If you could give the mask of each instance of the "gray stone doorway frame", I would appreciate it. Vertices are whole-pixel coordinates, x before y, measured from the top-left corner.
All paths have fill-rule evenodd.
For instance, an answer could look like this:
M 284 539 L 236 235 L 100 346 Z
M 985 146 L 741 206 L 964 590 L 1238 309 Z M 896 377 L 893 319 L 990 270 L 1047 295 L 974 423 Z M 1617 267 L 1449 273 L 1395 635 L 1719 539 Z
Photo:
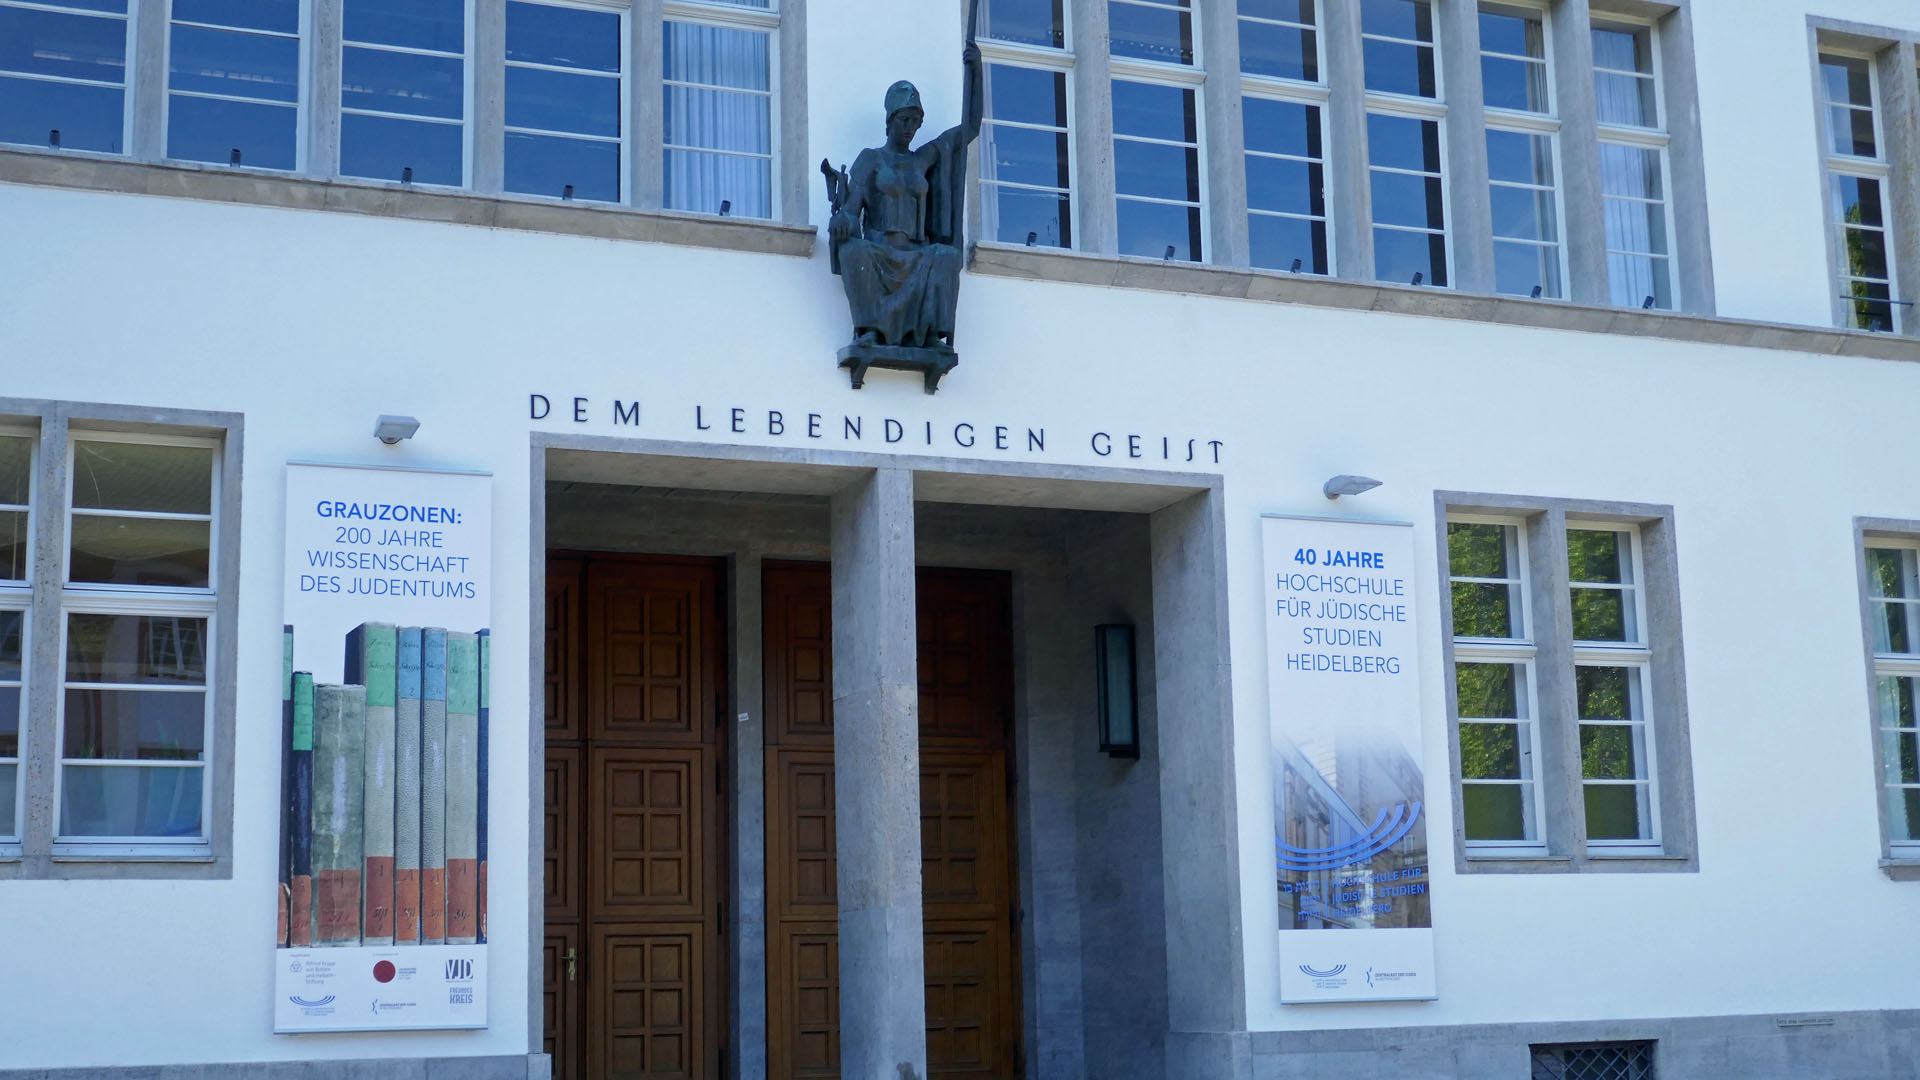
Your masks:
M 1134 513 L 1147 521 L 1153 632 L 1140 662 L 1151 666 L 1157 700 L 1180 703 L 1155 730 L 1159 788 L 1164 941 L 1166 965 L 1165 1076 L 1182 1078 L 1246 1076 L 1251 1066 L 1246 1023 L 1230 674 L 1223 480 L 1218 475 L 727 445 L 536 432 L 531 437 L 529 495 L 530 687 L 543 681 L 548 482 L 556 479 L 654 489 L 825 497 L 830 508 L 837 642 L 864 633 L 873 649 L 836 648 L 836 710 L 861 699 L 908 703 L 882 726 L 913 720 L 914 650 L 884 641 L 902 625 L 911 635 L 915 503 Z M 843 1076 L 895 1080 L 907 1064 L 926 1075 L 920 965 L 860 963 L 919 934 L 917 892 L 909 898 L 899 886 L 918 883 L 917 825 L 909 854 L 874 812 L 847 814 L 841 813 Z M 763 1080 L 766 1066 L 764 840 L 759 647 L 730 630 L 733 708 L 745 716 L 733 744 L 730 963 L 729 1072 L 745 1080 Z M 541 799 L 529 804 L 528 1046 L 536 1056 L 542 1049 L 543 833 Z M 544 784 L 544 724 L 529 723 L 529 790 Z M 848 916 L 846 881 L 865 870 L 870 911 Z M 917 757 L 912 776 L 893 776 L 899 767 L 875 764 L 875 777 L 917 797 Z M 756 587 L 731 590 L 732 610 L 760 602 Z M 1034 1005 L 1022 1019 L 1033 1065 Z M 1153 1076 L 1159 1063 L 1141 1061 L 1138 1075 Z M 911 910 L 911 935 L 896 919 Z

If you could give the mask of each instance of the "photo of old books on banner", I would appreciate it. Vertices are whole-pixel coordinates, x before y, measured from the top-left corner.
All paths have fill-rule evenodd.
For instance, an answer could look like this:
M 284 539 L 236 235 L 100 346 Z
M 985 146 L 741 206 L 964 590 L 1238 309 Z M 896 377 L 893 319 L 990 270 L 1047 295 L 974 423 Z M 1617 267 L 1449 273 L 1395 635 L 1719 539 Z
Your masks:
M 283 631 L 282 782 L 278 947 L 473 944 L 486 942 L 487 817 L 490 639 L 487 629 L 467 632 L 369 622 L 358 625 L 342 640 L 344 683 L 316 683 L 312 673 L 294 670 L 294 625 Z

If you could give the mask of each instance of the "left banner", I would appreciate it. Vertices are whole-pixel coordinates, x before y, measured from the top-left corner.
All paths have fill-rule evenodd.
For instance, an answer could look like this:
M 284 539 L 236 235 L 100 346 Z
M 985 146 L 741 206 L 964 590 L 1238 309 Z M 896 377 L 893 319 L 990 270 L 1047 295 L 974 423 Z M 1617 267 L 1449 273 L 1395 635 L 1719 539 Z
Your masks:
M 288 464 L 280 735 L 282 750 L 274 1030 L 280 1032 L 474 1028 L 486 1026 L 487 754 L 489 741 L 491 477 L 487 474 Z

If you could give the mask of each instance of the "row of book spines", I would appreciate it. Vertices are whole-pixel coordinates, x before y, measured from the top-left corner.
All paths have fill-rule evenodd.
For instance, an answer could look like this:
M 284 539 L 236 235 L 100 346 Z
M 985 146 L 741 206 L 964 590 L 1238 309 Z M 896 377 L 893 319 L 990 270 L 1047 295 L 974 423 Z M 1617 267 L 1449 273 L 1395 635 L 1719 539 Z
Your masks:
M 490 666 L 490 633 L 452 634 L 437 628 L 404 628 L 371 623 L 358 626 L 346 639 L 346 675 L 361 681 L 339 689 L 357 694 L 358 732 L 365 741 L 365 815 L 355 836 L 365 844 L 350 878 L 343 867 L 320 870 L 320 944 L 485 941 L 485 758 Z M 280 943 L 295 945 L 313 944 L 314 884 L 310 856 L 312 829 L 313 684 L 310 674 L 291 672 L 292 627 L 283 628 L 283 741 L 286 751 L 287 819 L 283 826 Z M 398 734 L 392 725 L 408 712 L 417 722 L 421 694 L 430 704 L 447 703 L 432 710 L 451 730 L 425 726 L 422 735 L 428 759 L 445 765 L 449 749 L 463 760 L 450 778 L 455 786 L 439 799 L 420 799 L 416 758 L 412 774 L 383 751 Z M 415 858 L 394 849 L 395 817 L 405 817 L 415 837 L 424 831 L 442 842 L 413 848 Z M 328 822 L 328 836 L 344 840 L 340 823 Z M 449 820 L 447 796 L 463 804 Z M 394 708 L 410 697 L 413 709 Z

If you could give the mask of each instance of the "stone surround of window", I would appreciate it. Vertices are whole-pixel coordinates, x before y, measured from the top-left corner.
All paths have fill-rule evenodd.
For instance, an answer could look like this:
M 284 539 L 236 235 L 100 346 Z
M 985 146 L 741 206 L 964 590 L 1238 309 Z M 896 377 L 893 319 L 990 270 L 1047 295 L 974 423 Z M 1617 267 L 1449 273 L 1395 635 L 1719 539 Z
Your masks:
M 1895 335 L 1920 338 L 1920 316 L 1911 304 L 1920 301 L 1920 229 L 1920 73 L 1920 32 L 1899 30 L 1822 17 L 1808 17 L 1808 56 L 1811 73 L 1810 102 L 1814 107 L 1815 161 L 1822 164 L 1822 202 L 1808 213 L 1818 213 L 1823 235 L 1827 236 L 1828 281 L 1835 327 L 1852 327 L 1850 304 L 1841 297 L 1845 269 L 1827 205 L 1826 180 L 1829 159 L 1829 124 L 1822 98 L 1820 53 L 1833 50 L 1872 58 L 1883 163 L 1886 174 L 1883 186 L 1890 263 L 1897 269 L 1893 298 L 1896 302 Z
M 1698 872 L 1698 859 L 1673 507 L 1659 505 L 1437 491 L 1434 504 L 1439 562 L 1444 577 L 1449 564 L 1448 520 L 1462 518 L 1511 522 L 1524 533 L 1528 647 L 1538 713 L 1532 718 L 1540 750 L 1531 773 L 1538 781 L 1540 819 L 1531 851 L 1503 851 L 1469 846 L 1465 832 L 1459 741 L 1449 735 L 1455 864 L 1459 873 Z M 1649 730 L 1655 843 L 1616 846 L 1588 837 L 1577 672 L 1580 666 L 1643 662 L 1650 715 Z M 1567 531 L 1628 527 L 1639 534 L 1637 601 L 1644 605 L 1644 637 L 1635 650 L 1640 659 L 1604 659 L 1589 642 L 1574 640 Z M 1443 671 L 1453 672 L 1456 658 L 1452 604 L 1441 604 Z M 1449 718 L 1460 715 L 1453 678 L 1446 679 Z
M 1905 778 L 1890 779 L 1886 774 L 1887 717 L 1882 716 L 1881 679 L 1910 678 L 1917 667 L 1910 640 L 1882 654 L 1876 644 L 1884 616 L 1875 600 L 1876 594 L 1910 596 L 1920 591 L 1910 586 L 1896 591 L 1875 588 L 1869 560 L 1869 547 L 1890 549 L 1912 559 L 1911 553 L 1920 542 L 1920 521 L 1888 518 L 1857 517 L 1854 522 L 1854 541 L 1862 622 L 1869 728 L 1873 750 L 1873 786 L 1880 824 L 1880 868 L 1887 877 L 1896 881 L 1920 881 L 1920 844 L 1903 836 L 1904 830 L 1894 821 L 1885 793 L 1888 785 Z
M 240 559 L 243 418 L 231 413 L 0 397 L 0 427 L 12 434 L 30 434 L 36 441 L 32 527 L 34 552 L 25 601 L 29 628 L 23 666 L 25 688 L 18 755 L 22 812 L 13 836 L 0 845 L 0 879 L 231 879 L 238 603 Z M 199 440 L 212 445 L 218 485 L 212 491 L 212 519 L 219 523 L 213 539 L 211 593 L 200 600 L 214 640 L 209 651 L 211 715 L 205 734 L 203 782 L 208 789 L 201 841 L 153 844 L 56 840 L 60 827 L 51 778 L 61 766 L 60 691 L 66 659 L 59 630 L 71 610 L 109 610 L 117 600 L 105 594 L 89 599 L 63 579 L 68 559 L 63 557 L 67 545 L 70 439 L 92 436 Z M 176 602 L 158 597 L 161 607 Z

